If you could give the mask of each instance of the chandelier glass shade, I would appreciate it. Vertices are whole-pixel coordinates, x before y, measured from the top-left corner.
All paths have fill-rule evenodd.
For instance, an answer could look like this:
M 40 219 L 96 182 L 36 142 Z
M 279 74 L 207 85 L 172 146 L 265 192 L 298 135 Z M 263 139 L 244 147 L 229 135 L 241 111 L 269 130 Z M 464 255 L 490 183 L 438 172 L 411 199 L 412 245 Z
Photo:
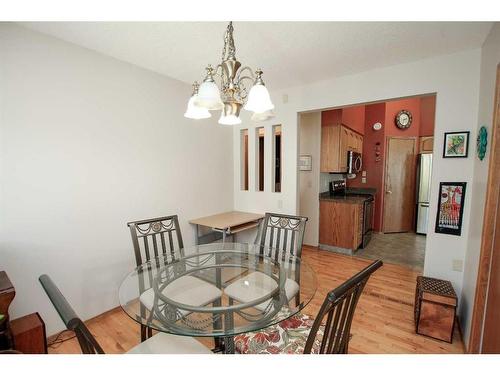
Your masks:
M 220 96 L 220 92 L 218 87 L 214 81 L 205 81 L 201 84 L 196 100 L 195 98 L 194 104 L 199 107 L 208 110 L 221 110 L 224 105 L 222 101 Z
M 223 125 L 236 125 L 241 124 L 241 120 L 239 116 L 240 112 L 241 106 L 238 105 L 234 103 L 225 103 L 223 109 L 222 109 L 220 118 L 218 122 Z
M 184 112 L 184 117 L 192 119 L 203 119 L 211 117 L 211 113 L 205 108 L 194 105 L 198 97 L 198 85 L 196 81 L 193 87 L 193 93 L 188 102 L 187 109 L 185 113 Z
M 221 110 L 221 115 L 219 119 L 219 124 L 228 125 L 236 125 L 241 123 L 240 114 L 241 108 L 253 112 L 252 121 L 264 121 L 275 116 L 272 111 L 274 107 L 267 89 L 262 79 L 262 72 L 259 68 L 255 72 L 247 66 L 240 69 L 241 64 L 236 58 L 232 22 L 230 22 L 224 36 L 224 46 L 221 63 L 214 68 L 209 64 L 206 69 L 206 75 L 200 87 L 195 81 L 195 91 L 189 101 L 185 116 L 194 119 L 207 118 L 206 113 L 210 111 Z M 203 117 L 197 117 L 198 113 L 203 113 Z M 196 112 L 198 110 L 206 112 Z
M 258 82 L 251 88 L 249 93 L 247 103 L 245 104 L 244 109 L 255 112 L 253 114 L 258 114 L 266 112 L 274 109 L 274 105 L 271 101 L 270 96 L 268 91 L 264 85 Z M 260 75 L 259 80 L 261 81 Z

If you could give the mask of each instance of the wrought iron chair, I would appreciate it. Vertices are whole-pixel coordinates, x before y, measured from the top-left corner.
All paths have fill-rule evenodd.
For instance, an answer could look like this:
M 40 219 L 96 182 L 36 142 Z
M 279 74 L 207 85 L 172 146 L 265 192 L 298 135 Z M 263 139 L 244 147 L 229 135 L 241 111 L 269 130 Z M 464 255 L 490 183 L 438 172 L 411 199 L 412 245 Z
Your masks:
M 265 255 L 274 257 L 277 261 L 281 255 L 281 257 L 285 256 L 289 254 L 300 258 L 301 256 L 306 223 L 308 219 L 307 217 L 287 215 L 274 213 L 266 213 L 259 227 L 258 233 L 256 237 L 255 244 L 261 245 L 261 251 L 266 247 L 272 250 Z
M 372 273 L 383 265 L 382 260 L 377 260 L 333 290 L 328 293 L 317 315 L 314 320 L 303 314 L 299 314 L 274 326 L 259 332 L 248 333 L 236 336 L 235 341 L 236 350 L 243 354 L 280 353 L 297 354 L 301 353 L 306 354 L 347 354 L 350 337 L 350 329 L 357 304 L 364 288 Z M 253 340 L 258 339 L 258 343 Z
M 161 256 L 168 258 L 168 261 L 175 261 L 184 255 L 184 247 L 177 215 L 162 217 L 137 221 L 127 223 L 130 231 L 134 248 L 136 262 L 137 266 Z M 203 306 L 219 300 L 222 295 L 222 291 L 210 283 L 196 277 L 187 275 L 180 278 L 172 283 L 165 289 L 163 293 L 168 294 L 169 290 L 176 290 L 176 299 L 180 302 L 194 306 Z M 152 280 L 148 280 L 140 279 L 140 284 L 139 286 L 141 293 L 140 297 L 142 313 L 144 315 L 144 309 L 151 311 L 154 303 L 154 292 L 151 286 Z M 152 336 L 152 330 L 144 325 L 141 325 L 141 342 Z M 187 292 L 179 296 L 178 290 Z
M 301 257 L 303 240 L 307 217 L 295 216 L 272 213 L 266 213 L 265 218 L 261 221 L 255 243 L 260 245 L 260 253 L 273 258 L 280 263 L 286 269 L 287 273 L 294 272 L 294 278 L 287 278 L 285 282 L 285 292 L 288 299 L 296 298 L 296 305 L 300 302 L 299 290 L 300 268 L 290 269 L 287 266 L 291 263 L 287 261 L 290 256 Z M 270 287 L 276 283 L 263 273 L 254 272 L 249 275 L 236 281 L 224 289 L 228 296 L 237 301 L 248 302 L 246 299 L 245 285 L 249 282 L 259 282 Z M 264 310 L 268 304 L 264 303 L 255 307 Z
M 78 340 L 81 350 L 83 354 L 104 354 L 104 351 L 87 327 L 77 315 L 60 291 L 48 275 L 42 275 L 38 278 L 41 284 L 66 327 L 68 329 L 74 332 Z M 126 353 L 133 354 L 179 354 L 183 353 L 198 354 L 213 354 L 210 350 L 193 338 L 159 333 L 136 346 Z

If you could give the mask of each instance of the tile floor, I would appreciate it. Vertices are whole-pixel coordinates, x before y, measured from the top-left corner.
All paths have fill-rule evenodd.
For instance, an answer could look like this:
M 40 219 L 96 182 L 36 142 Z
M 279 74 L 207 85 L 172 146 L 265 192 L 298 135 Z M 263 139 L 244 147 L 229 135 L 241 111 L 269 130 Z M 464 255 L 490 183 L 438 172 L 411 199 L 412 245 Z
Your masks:
M 381 259 L 386 262 L 408 266 L 417 271 L 422 271 L 424 263 L 426 236 L 413 233 L 394 233 L 388 234 L 374 233 L 370 242 L 365 249 L 358 249 L 354 255 L 364 258 L 373 259 Z

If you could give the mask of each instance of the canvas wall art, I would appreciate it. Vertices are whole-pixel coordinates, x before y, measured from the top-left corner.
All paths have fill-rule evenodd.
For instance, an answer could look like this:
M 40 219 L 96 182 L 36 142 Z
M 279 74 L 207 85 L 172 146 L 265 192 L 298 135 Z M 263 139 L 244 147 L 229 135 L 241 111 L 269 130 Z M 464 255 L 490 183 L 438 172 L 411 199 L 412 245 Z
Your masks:
M 466 182 L 441 182 L 439 190 L 438 208 L 435 232 L 460 236 L 461 234 L 462 221 L 464 205 L 464 201 L 466 186 Z

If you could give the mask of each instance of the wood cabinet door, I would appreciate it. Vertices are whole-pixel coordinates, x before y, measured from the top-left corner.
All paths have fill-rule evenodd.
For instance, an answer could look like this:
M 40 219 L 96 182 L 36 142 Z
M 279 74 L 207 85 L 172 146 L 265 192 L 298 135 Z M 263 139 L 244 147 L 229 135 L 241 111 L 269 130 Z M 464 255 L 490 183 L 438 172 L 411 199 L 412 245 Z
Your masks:
M 359 135 L 357 133 L 353 132 L 353 151 L 358 152 L 360 152 L 360 146 Z
M 342 248 L 356 250 L 361 242 L 362 230 L 362 205 L 342 202 L 326 201 L 321 200 L 320 205 L 319 243 Z
M 333 213 L 333 203 L 328 201 L 323 201 L 323 199 L 320 203 L 319 231 L 319 243 L 329 245 L 333 245 L 334 241 L 333 240 L 333 221 L 332 217 Z
M 339 171 L 339 160 L 340 152 L 339 154 L 340 136 L 340 125 L 327 125 L 321 127 L 321 143 L 320 166 L 320 172 L 326 173 Z
M 348 137 L 348 151 L 355 151 L 356 149 L 356 133 L 349 129 L 347 129 Z
M 432 153 L 433 151 L 433 145 L 434 137 L 430 136 L 426 137 L 420 137 L 420 153 Z
M 339 157 L 339 169 L 337 169 L 341 172 L 346 172 L 347 170 L 347 152 L 349 151 L 350 141 L 349 131 L 346 127 L 342 126 L 340 130 L 340 134 Z
M 330 136 L 329 127 L 327 126 L 322 126 L 321 129 L 321 142 L 320 165 L 320 172 L 327 172 L 328 167 L 329 163 L 329 148 Z

